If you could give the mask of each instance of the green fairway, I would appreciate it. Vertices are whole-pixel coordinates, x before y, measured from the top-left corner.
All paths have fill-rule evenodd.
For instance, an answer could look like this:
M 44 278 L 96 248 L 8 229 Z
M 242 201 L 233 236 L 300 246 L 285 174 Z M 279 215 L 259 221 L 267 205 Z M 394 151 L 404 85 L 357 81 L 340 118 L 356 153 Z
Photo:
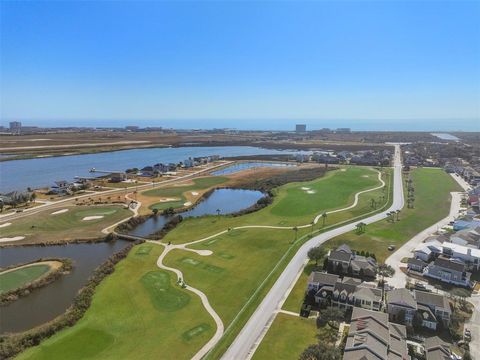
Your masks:
M 22 287 L 31 282 L 38 279 L 44 275 L 49 271 L 51 267 L 47 264 L 40 264 L 36 265 L 32 265 L 9 271 L 0 274 L 0 294 Z
M 133 248 L 127 258 L 116 265 L 114 273 L 108 277 L 98 286 L 91 306 L 81 320 L 73 327 L 61 331 L 49 339 L 19 355 L 17 359 L 43 359 L 48 360 L 67 359 L 190 359 L 213 335 L 216 328 L 214 322 L 204 310 L 198 297 L 176 285 L 173 274 L 157 269 L 156 260 L 163 250 L 161 246 L 155 245 L 148 250 L 141 249 L 152 244 L 143 244 Z
M 279 313 L 272 324 L 253 356 L 253 360 L 268 360 L 272 359 L 279 360 L 294 360 L 298 359 L 303 350 L 310 345 L 318 343 L 317 335 L 321 336 L 330 330 L 327 326 L 317 330 L 315 319 L 307 319 L 282 313 Z
M 196 296 L 179 288 L 173 283 L 174 275 L 154 268 L 161 248 L 151 244 L 144 244 L 138 249 L 134 248 L 126 260 L 117 265 L 117 271 L 103 282 L 97 291 L 92 306 L 85 317 L 71 329 L 63 331 L 27 354 L 42 355 L 60 354 L 66 348 L 61 341 L 68 341 L 79 332 L 82 343 L 82 328 L 94 329 L 105 332 L 114 337 L 116 345 L 113 351 L 106 335 L 92 358 L 131 358 L 133 343 L 124 339 L 127 333 L 136 339 L 141 336 L 136 328 L 139 324 L 130 319 L 136 315 L 142 317 L 141 321 L 144 327 L 156 329 L 155 334 L 147 337 L 156 337 L 156 347 L 151 343 L 147 349 L 163 354 L 169 358 L 190 358 L 213 334 L 216 327 Z M 233 339 L 249 316 L 308 234 L 321 228 L 322 224 L 317 224 L 315 228 L 309 227 L 295 231 L 291 229 L 270 229 L 266 228 L 234 229 L 222 235 L 194 245 L 195 249 L 208 249 L 214 253 L 208 257 L 178 249 L 172 250 L 164 260 L 164 264 L 182 271 L 186 283 L 204 292 L 224 323 L 226 332 L 220 344 L 206 358 L 218 358 Z M 346 207 L 354 202 L 354 193 L 378 186 L 378 173 L 369 168 L 348 167 L 343 171 L 333 171 L 323 178 L 303 183 L 291 183 L 274 190 L 276 194 L 273 205 L 254 213 L 238 217 L 226 216 L 214 216 L 187 219 L 165 237 L 162 242 L 185 243 L 237 226 L 252 225 L 269 225 L 292 226 L 309 224 L 315 216 L 325 211 Z M 378 207 L 388 202 L 388 191 L 378 190 L 361 196 L 357 208 L 329 215 L 326 225 L 330 226 L 339 221 L 351 221 L 352 217 L 373 211 L 369 204 L 371 195 L 378 199 Z M 297 206 L 295 198 L 298 192 L 305 192 L 304 199 L 316 198 L 292 216 L 281 215 L 289 208 Z M 348 191 L 338 190 L 338 196 L 328 195 L 317 197 L 317 193 L 335 192 L 335 184 L 342 188 L 348 186 Z M 134 307 L 116 309 L 125 302 L 135 301 Z M 309 194 L 303 188 L 315 189 L 316 193 Z M 113 321 L 113 331 L 106 325 Z M 146 352 L 144 358 L 151 358 L 150 353 Z M 180 350 L 177 341 L 184 342 Z M 121 314 L 114 320 L 115 311 Z M 137 303 L 136 298 L 141 296 L 141 303 Z M 165 277 L 168 273 L 170 278 L 170 284 Z M 126 333 L 117 332 L 117 327 Z M 127 292 L 133 297 L 128 299 Z
M 63 240 L 92 238 L 101 236 L 101 230 L 106 227 L 128 217 L 132 214 L 129 210 L 119 206 L 76 206 L 74 207 L 66 207 L 67 212 L 56 214 L 51 214 L 56 211 L 48 210 L 13 221 L 11 226 L 2 229 L 2 237 L 25 236 L 26 240 L 34 242 L 38 242 L 59 241 Z M 99 216 L 99 218 L 88 220 L 83 220 L 91 216 Z
M 187 218 L 164 238 L 164 242 L 183 243 L 203 238 L 229 228 L 247 225 L 297 226 L 311 223 L 315 217 L 325 211 L 346 207 L 354 202 L 354 193 L 380 185 L 377 173 L 369 168 L 350 167 L 343 170 L 331 171 L 324 177 L 313 181 L 287 184 L 274 190 L 276 194 L 274 204 L 259 211 L 239 217 L 228 216 L 216 217 Z M 370 197 L 374 196 L 378 200 L 381 190 L 361 195 L 358 206 L 350 210 L 329 215 L 326 225 L 346 220 L 350 218 L 372 210 L 369 205 Z M 319 198 L 315 194 L 331 193 L 336 193 L 336 184 L 344 184 L 348 183 L 349 191 L 338 191 L 338 196 L 326 195 Z M 317 199 L 310 201 L 304 200 L 308 204 L 297 210 L 298 206 L 296 198 L 297 192 L 302 192 L 305 199 L 310 199 L 311 195 Z M 317 192 L 313 194 L 309 194 L 301 188 L 315 188 Z M 281 214 L 287 212 L 290 207 L 296 216 L 285 216 Z M 321 227 L 321 220 L 315 228 Z M 196 229 L 192 233 L 192 228 Z
M 345 242 L 354 249 L 363 250 L 367 250 L 375 253 L 378 261 L 382 261 L 392 253 L 387 250 L 389 245 L 395 245 L 397 250 L 404 243 L 416 234 L 440 220 L 448 215 L 450 207 L 451 197 L 449 193 L 453 191 L 461 191 L 459 186 L 452 177 L 440 169 L 419 168 L 411 171 L 411 176 L 415 190 L 415 207 L 409 210 L 406 205 L 402 210 L 399 216 L 400 220 L 393 223 L 384 220 L 367 226 L 365 234 L 358 234 L 354 231 L 337 237 L 328 242 L 328 247 L 335 247 Z

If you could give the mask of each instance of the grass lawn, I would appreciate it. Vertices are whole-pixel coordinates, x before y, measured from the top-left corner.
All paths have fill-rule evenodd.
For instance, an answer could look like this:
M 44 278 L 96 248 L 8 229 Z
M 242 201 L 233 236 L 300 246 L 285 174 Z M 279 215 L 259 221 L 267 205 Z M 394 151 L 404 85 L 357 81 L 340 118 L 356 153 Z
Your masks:
M 201 191 L 224 183 L 230 180 L 226 177 L 214 176 L 210 177 L 196 178 L 183 186 L 172 186 L 149 190 L 142 192 L 141 195 L 146 197 L 171 198 L 176 200 L 154 203 L 148 206 L 149 209 L 154 209 L 163 210 L 170 207 L 177 208 L 183 207 L 185 202 L 192 197 L 185 194 L 190 191 Z
M 168 288 L 165 276 L 155 267 L 160 248 L 151 244 L 143 244 L 154 247 L 149 251 L 132 252 L 126 260 L 120 262 L 115 273 L 104 281 L 96 293 L 93 304 L 86 317 L 71 329 L 63 331 L 29 353 L 44 354 L 45 358 L 52 358 L 50 354 L 65 354 L 69 346 L 80 350 L 94 346 L 86 355 L 96 358 L 131 358 L 134 353 L 136 358 L 149 358 L 153 351 L 168 358 L 190 358 L 215 331 L 215 326 L 196 298 L 189 292 L 189 301 L 177 292 L 169 295 L 163 293 L 171 289 L 182 291 L 172 285 Z M 183 272 L 186 283 L 204 292 L 226 326 L 226 333 L 219 345 L 206 358 L 218 358 L 232 340 L 300 245 L 300 241 L 294 244 L 296 235 L 292 229 L 238 229 L 195 245 L 194 248 L 213 250 L 213 255 L 201 256 L 194 253 L 180 250 L 173 250 L 166 256 L 164 263 Z M 287 184 L 275 190 L 277 195 L 273 204 L 257 212 L 238 217 L 224 216 L 215 216 L 187 219 L 165 237 L 163 242 L 182 243 L 199 239 L 231 227 L 257 224 L 289 226 L 309 224 L 316 215 L 328 210 L 341 208 L 352 204 L 355 192 L 378 186 L 377 173 L 369 168 L 347 167 L 344 172 L 339 170 L 330 172 L 323 178 L 307 182 Z M 358 208 L 329 216 L 327 226 L 341 220 L 350 220 L 353 214 L 358 214 Z M 299 207 L 296 196 L 302 196 L 307 204 L 289 217 L 288 208 Z M 369 205 L 370 196 L 360 197 L 359 207 L 364 211 L 372 211 Z M 163 302 L 181 304 L 182 309 L 169 312 L 169 305 Z M 311 228 L 298 230 L 298 238 L 311 233 Z M 89 345 L 89 341 L 103 338 L 106 344 Z M 148 288 L 157 283 L 157 290 L 141 291 Z M 160 311 L 166 317 L 159 319 L 155 314 Z M 175 191 L 185 191 L 185 187 L 175 187 Z M 102 335 L 96 333 L 92 336 L 90 331 L 100 331 Z M 74 339 L 80 344 L 72 346 Z M 338 191 L 337 196 L 329 194 Z M 143 261 L 136 261 L 138 255 Z M 136 328 L 142 324 L 142 331 Z M 82 329 L 88 329 L 84 336 Z M 170 318 L 164 314 L 173 314 Z M 190 327 L 184 330 L 187 323 Z
M 367 250 L 375 253 L 378 261 L 383 261 L 392 253 L 386 248 L 391 244 L 396 246 L 397 249 L 416 234 L 440 220 L 448 215 L 450 207 L 451 199 L 450 192 L 455 191 L 461 191 L 460 187 L 451 176 L 440 169 L 419 168 L 411 171 L 411 176 L 415 190 L 415 207 L 409 210 L 405 205 L 400 214 L 400 220 L 393 223 L 384 220 L 367 226 L 365 233 L 359 234 L 352 232 L 339 236 L 329 241 L 327 246 L 332 247 L 345 243 L 357 250 Z
M 73 327 L 61 331 L 39 345 L 20 354 L 16 359 L 43 359 L 47 360 L 64 359 L 190 359 L 215 333 L 215 324 L 204 310 L 197 296 L 176 286 L 173 274 L 157 269 L 156 261 L 163 248 L 152 244 L 143 244 L 133 248 L 126 259 L 117 264 L 114 273 L 106 278 L 98 287 L 93 298 L 92 304 L 82 319 Z
M 298 313 L 300 312 L 300 309 L 304 299 L 308 281 L 308 277 L 315 267 L 315 262 L 310 262 L 304 267 L 303 271 L 282 307 L 282 309 Z M 318 264 L 322 267 L 322 262 Z
M 303 350 L 310 345 L 318 343 L 317 335 L 321 336 L 328 331 L 328 325 L 317 330 L 316 319 L 307 319 L 290 315 L 279 313 L 275 319 L 261 343 L 254 354 L 253 360 L 268 360 L 272 359 L 281 360 L 294 360 L 298 359 Z
M 316 215 L 328 210 L 346 207 L 354 202 L 354 193 L 380 185 L 376 173 L 370 168 L 349 167 L 344 171 L 337 170 L 329 172 L 322 178 L 307 182 L 293 183 L 282 186 L 275 190 L 276 194 L 274 204 L 256 212 L 239 217 L 225 216 L 215 216 L 186 219 L 164 238 L 164 242 L 183 243 L 209 236 L 229 228 L 247 225 L 297 226 L 310 223 Z M 348 211 L 336 213 L 328 217 L 326 225 L 345 220 L 371 210 L 369 203 L 371 196 L 380 196 L 378 191 L 361 195 L 358 207 Z M 340 184 L 348 184 L 349 191 L 338 191 L 338 196 L 326 195 L 326 193 L 336 193 L 335 188 Z M 307 204 L 300 210 L 294 210 L 298 205 L 295 196 L 302 196 Z M 309 194 L 301 188 L 317 189 L 315 194 Z M 289 207 L 295 212 L 297 216 L 283 216 L 288 213 Z M 317 196 L 321 193 L 325 194 L 324 198 Z M 317 230 L 321 225 L 320 223 L 316 226 Z
M 38 264 L 24 267 L 3 273 L 0 274 L 0 294 L 19 288 L 39 278 L 48 273 L 51 268 L 48 264 Z
M 26 217 L 12 221 L 12 225 L 1 229 L 1 237 L 25 236 L 25 240 L 14 243 L 31 242 L 44 242 L 77 239 L 95 238 L 102 236 L 101 230 L 106 227 L 132 215 L 130 211 L 119 206 L 75 206 L 73 207 L 66 207 L 70 211 L 54 215 L 52 213 L 59 210 L 48 210 Z M 103 216 L 103 218 L 85 221 L 84 218 L 90 216 Z

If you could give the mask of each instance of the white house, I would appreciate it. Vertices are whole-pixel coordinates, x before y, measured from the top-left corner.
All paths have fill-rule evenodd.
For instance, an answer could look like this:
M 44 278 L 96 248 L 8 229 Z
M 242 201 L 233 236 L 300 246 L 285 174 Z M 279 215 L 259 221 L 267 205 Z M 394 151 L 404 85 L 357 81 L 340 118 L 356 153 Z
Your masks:
M 443 254 L 447 255 L 454 259 L 460 259 L 466 264 L 469 269 L 480 270 L 480 249 L 476 248 L 469 247 L 453 243 L 448 243 L 446 242 L 442 244 L 443 250 Z

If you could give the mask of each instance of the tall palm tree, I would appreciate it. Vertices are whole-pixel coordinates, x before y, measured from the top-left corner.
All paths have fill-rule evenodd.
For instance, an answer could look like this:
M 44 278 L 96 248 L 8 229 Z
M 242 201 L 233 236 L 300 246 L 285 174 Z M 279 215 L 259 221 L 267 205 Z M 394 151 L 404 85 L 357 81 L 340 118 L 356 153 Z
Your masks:
M 324 212 L 322 215 L 322 226 L 324 227 L 326 222 L 327 216 L 327 212 Z
M 399 215 L 401 211 L 402 210 L 397 209 L 399 210 L 396 210 L 396 216 L 398 222 L 399 220 Z
M 216 210 L 218 217 L 220 214 L 221 210 L 219 209 Z
M 294 228 L 293 226 L 293 230 L 295 233 L 295 242 L 297 241 L 298 233 L 298 228 L 296 225 Z

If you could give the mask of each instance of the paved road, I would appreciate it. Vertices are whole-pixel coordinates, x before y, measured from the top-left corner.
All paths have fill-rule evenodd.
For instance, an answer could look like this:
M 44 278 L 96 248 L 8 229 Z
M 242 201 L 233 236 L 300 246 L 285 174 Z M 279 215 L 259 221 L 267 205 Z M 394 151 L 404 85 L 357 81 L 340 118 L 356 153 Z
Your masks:
M 227 360 L 235 360 L 246 359 L 250 357 L 254 350 L 265 329 L 271 321 L 289 288 L 295 283 L 297 275 L 304 265 L 308 250 L 312 247 L 321 244 L 334 237 L 354 230 L 356 224 L 352 223 L 321 234 L 313 238 L 304 244 L 294 256 L 263 300 L 234 341 L 223 356 L 222 359 Z M 400 148 L 397 144 L 395 147 L 394 170 L 394 183 L 393 202 L 391 206 L 388 210 L 381 213 L 362 220 L 365 223 L 369 224 L 386 218 L 386 212 L 394 210 L 400 209 L 404 206 L 402 171 Z
M 389 285 L 399 288 L 405 287 L 408 276 L 400 270 L 400 266 L 405 268 L 406 264 L 400 262 L 403 258 L 412 256 L 412 251 L 424 240 L 430 235 L 431 235 L 438 231 L 439 229 L 455 219 L 458 215 L 461 207 L 461 203 L 462 193 L 458 192 L 452 192 L 451 195 L 452 199 L 449 214 L 448 216 L 426 229 L 417 234 L 384 261 L 395 269 L 395 275 L 391 278 L 387 279 Z
M 474 294 L 471 298 L 467 299 L 474 305 L 474 311 L 471 318 L 465 326 L 465 327 L 471 331 L 472 340 L 470 343 L 470 353 L 473 359 L 480 360 L 480 294 Z

